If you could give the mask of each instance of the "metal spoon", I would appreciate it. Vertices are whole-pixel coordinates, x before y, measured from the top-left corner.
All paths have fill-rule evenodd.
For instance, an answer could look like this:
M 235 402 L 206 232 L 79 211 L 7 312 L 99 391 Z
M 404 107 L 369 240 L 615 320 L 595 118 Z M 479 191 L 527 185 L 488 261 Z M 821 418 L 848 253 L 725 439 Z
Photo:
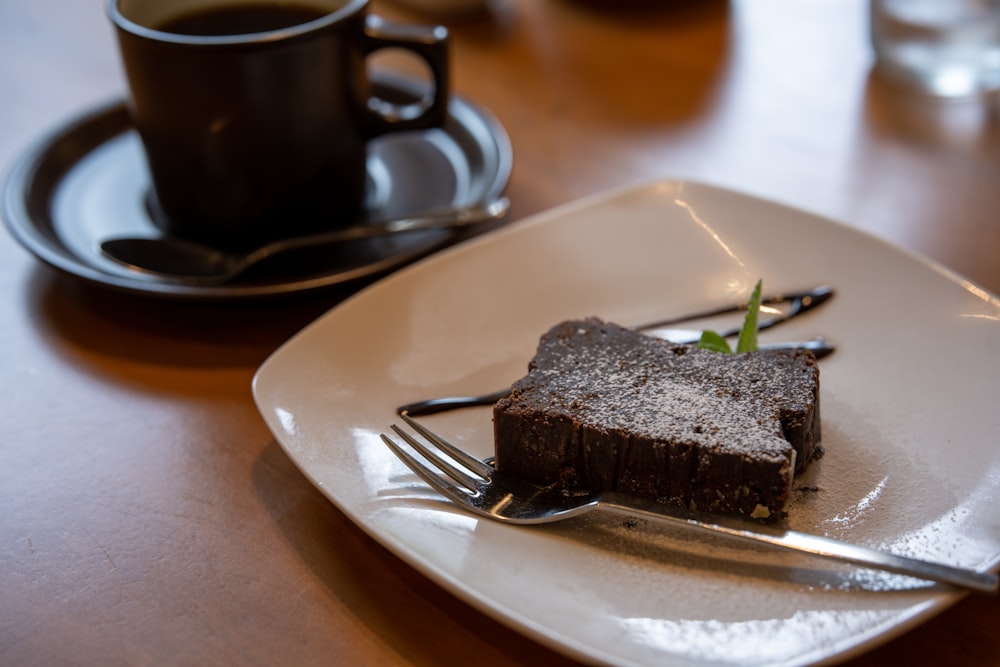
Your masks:
M 279 240 L 243 253 L 222 250 L 200 243 L 174 237 L 147 238 L 125 237 L 102 241 L 100 248 L 105 256 L 137 272 L 153 274 L 159 277 L 191 285 L 220 285 L 231 281 L 262 260 L 290 251 L 365 239 L 385 237 L 408 232 L 438 229 L 454 229 L 502 218 L 509 210 L 509 199 L 499 198 L 488 203 L 446 209 L 394 219 L 362 224 L 322 233 Z
M 490 406 L 510 393 L 510 387 L 487 394 L 475 396 L 451 396 L 421 400 L 397 407 L 397 414 L 404 414 L 414 417 L 425 416 L 455 410 L 474 407 Z M 832 354 L 836 348 L 820 336 L 810 340 L 761 345 L 761 349 L 806 349 L 814 351 L 818 359 Z
M 768 329 L 798 317 L 822 305 L 834 297 L 835 289 L 828 285 L 820 285 L 807 290 L 773 294 L 762 297 L 761 304 L 772 306 L 787 302 L 787 309 L 758 322 L 758 330 Z M 724 315 L 733 315 L 745 311 L 747 304 L 742 302 L 650 322 L 633 328 L 676 343 L 695 343 L 700 339 L 702 331 L 698 329 L 665 328 L 676 325 Z M 424 416 L 464 408 L 491 405 L 511 391 L 508 387 L 488 394 L 467 396 L 451 396 L 421 400 L 397 407 L 397 413 L 413 416 Z M 822 337 L 816 337 L 810 340 L 761 345 L 761 349 L 810 349 L 819 359 L 832 354 L 836 348 Z M 742 325 L 719 329 L 720 336 L 728 337 L 737 335 Z

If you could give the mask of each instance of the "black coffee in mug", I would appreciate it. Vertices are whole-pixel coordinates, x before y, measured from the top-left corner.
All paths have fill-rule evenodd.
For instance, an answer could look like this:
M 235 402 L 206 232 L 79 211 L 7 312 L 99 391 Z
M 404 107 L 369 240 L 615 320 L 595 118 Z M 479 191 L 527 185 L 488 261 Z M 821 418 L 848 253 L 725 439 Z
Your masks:
M 395 28 L 367 14 L 368 0 L 297 0 L 292 4 L 247 0 L 110 0 L 109 13 L 115 24 L 130 92 L 129 111 L 143 143 L 152 180 L 148 206 L 157 225 L 169 233 L 225 247 L 245 247 L 276 239 L 352 224 L 365 214 L 367 142 L 387 132 L 442 126 L 449 101 L 446 37 L 442 28 Z M 435 80 L 433 95 L 404 109 L 372 98 L 365 60 L 369 53 L 387 47 L 410 49 L 426 62 Z
M 323 17 L 329 12 L 308 5 L 270 4 L 258 4 L 248 3 L 226 6 L 201 8 L 178 15 L 156 26 L 156 30 L 172 33 L 203 36 L 248 34 L 273 31 L 298 25 Z

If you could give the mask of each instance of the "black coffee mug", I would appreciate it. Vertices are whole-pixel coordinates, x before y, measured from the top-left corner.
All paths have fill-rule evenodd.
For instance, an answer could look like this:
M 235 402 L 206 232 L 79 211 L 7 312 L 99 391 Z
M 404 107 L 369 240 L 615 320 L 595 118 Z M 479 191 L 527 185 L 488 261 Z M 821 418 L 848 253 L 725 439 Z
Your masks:
M 350 224 L 365 215 L 367 142 L 384 133 L 442 126 L 448 113 L 449 80 L 446 30 L 440 27 L 393 26 L 367 13 L 369 0 L 110 0 L 107 12 L 114 23 L 130 93 L 129 110 L 144 147 L 152 180 L 148 206 L 156 224 L 169 233 L 227 247 L 241 247 Z M 403 106 L 373 98 L 366 63 L 369 53 L 388 47 L 410 50 L 426 62 L 434 88 L 423 100 Z

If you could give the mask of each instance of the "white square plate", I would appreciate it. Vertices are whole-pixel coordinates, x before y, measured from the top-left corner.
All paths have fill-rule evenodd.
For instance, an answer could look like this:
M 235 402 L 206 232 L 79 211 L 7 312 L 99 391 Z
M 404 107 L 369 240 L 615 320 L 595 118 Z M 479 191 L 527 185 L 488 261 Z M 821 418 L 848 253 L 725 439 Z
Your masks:
M 584 661 L 629 665 L 799 665 L 846 658 L 902 632 L 958 600 L 960 593 L 920 581 L 691 535 L 607 515 L 543 527 L 512 527 L 474 518 L 443 501 L 405 468 L 379 440 L 401 404 L 429 397 L 486 393 L 504 387 L 524 373 L 541 333 L 562 319 L 594 315 L 628 326 L 746 299 L 758 277 L 769 292 L 833 284 L 837 296 L 817 311 L 761 335 L 761 342 L 826 337 L 839 348 L 821 364 L 824 457 L 806 473 L 790 509 L 789 527 L 916 557 L 986 570 L 1000 564 L 1000 410 L 1000 299 L 938 267 L 848 227 L 782 206 L 702 184 L 666 181 L 614 192 L 553 210 L 403 269 L 333 309 L 280 348 L 258 371 L 253 386 L 258 407 L 282 448 L 316 486 L 375 539 L 455 595 L 539 641 Z M 426 418 L 427 425 L 483 458 L 492 454 L 492 422 L 488 407 Z

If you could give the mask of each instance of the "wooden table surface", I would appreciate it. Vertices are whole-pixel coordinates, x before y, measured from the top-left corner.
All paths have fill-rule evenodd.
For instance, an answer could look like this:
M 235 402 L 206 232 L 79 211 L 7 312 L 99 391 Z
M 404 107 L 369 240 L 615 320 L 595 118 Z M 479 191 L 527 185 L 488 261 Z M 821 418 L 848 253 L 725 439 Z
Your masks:
M 0 424 L 0 665 L 565 665 L 576 664 L 480 614 L 410 568 L 369 538 L 315 490 L 278 447 L 254 407 L 249 383 L 257 367 L 278 345 L 345 296 L 340 291 L 265 305 L 182 305 L 117 295 L 81 285 L 43 266 L 6 234 L 0 234 Z M 859 0 L 653 2 L 504 0 L 487 19 L 443 20 L 453 32 L 455 91 L 492 110 L 509 131 L 516 158 L 509 188 L 512 221 L 601 190 L 676 176 L 726 186 L 834 218 L 931 258 L 996 294 L 1000 291 L 1000 138 L 996 101 L 940 102 L 896 89 L 872 75 L 865 4 Z M 32 141 L 81 112 L 125 93 L 113 37 L 100 0 L 16 0 L 0 3 L 0 168 L 5 173 Z M 852 665 L 1000 664 L 1000 600 L 971 596 L 914 630 L 853 660 Z M 428 21 L 414 11 L 384 2 L 374 8 L 394 18 Z

